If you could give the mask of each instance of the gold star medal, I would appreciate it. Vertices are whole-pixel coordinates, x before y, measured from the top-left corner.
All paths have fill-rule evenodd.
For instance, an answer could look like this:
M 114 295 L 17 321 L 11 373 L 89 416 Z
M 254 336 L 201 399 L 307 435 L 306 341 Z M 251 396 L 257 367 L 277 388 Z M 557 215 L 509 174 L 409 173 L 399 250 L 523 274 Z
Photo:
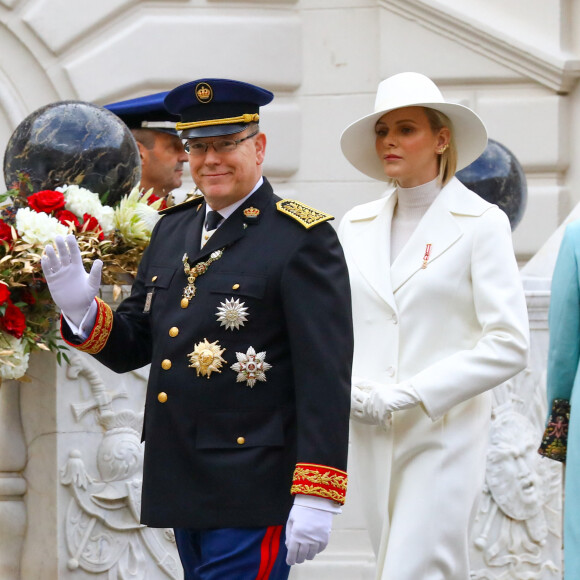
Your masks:
M 240 303 L 239 299 L 233 299 L 233 298 L 220 303 L 220 307 L 218 307 L 216 315 L 221 325 L 230 330 L 239 329 L 247 320 L 248 312 L 248 308 L 244 306 L 244 302 Z
M 221 356 L 226 349 L 220 347 L 217 340 L 210 344 L 206 338 L 195 346 L 194 351 L 187 355 L 191 364 L 188 367 L 196 369 L 197 376 L 205 376 L 209 379 L 212 372 L 216 372 L 221 373 L 220 367 L 226 362 Z
M 230 368 L 238 373 L 236 382 L 246 382 L 248 386 L 252 388 L 257 381 L 266 381 L 266 377 L 265 372 L 273 367 L 265 361 L 266 351 L 256 354 L 254 347 L 250 346 L 245 354 L 236 351 L 237 363 L 233 364 Z

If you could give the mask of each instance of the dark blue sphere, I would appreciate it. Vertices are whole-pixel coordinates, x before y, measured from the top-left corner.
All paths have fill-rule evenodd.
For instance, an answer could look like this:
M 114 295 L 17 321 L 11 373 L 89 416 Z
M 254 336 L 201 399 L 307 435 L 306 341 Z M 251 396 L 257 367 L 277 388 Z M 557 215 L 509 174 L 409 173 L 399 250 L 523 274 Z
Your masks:
M 488 144 L 482 155 L 469 165 L 456 173 L 457 178 L 467 187 L 486 200 L 499 206 L 508 216 L 513 231 L 521 220 L 525 211 L 527 200 L 527 187 L 525 175 L 521 166 L 516 157 L 504 146 L 496 141 L 489 139 Z
M 112 112 L 87 102 L 79 101 L 62 101 L 49 104 L 28 115 L 18 126 L 9 140 L 4 157 L 4 176 L 7 188 L 11 188 L 18 181 L 20 173 L 28 176 L 34 191 L 54 188 L 65 185 L 79 185 L 97 193 L 111 206 L 130 191 L 140 181 L 141 167 L 138 147 L 128 127 Z

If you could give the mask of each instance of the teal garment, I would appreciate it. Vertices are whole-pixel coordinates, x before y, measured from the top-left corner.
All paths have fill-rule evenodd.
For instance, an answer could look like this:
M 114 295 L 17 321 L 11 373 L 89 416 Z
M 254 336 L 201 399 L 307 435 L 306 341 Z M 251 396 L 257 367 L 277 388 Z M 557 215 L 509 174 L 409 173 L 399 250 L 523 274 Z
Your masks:
M 564 580 L 577 580 L 580 576 L 580 377 L 579 369 L 580 352 L 580 220 L 567 225 L 553 274 L 549 319 L 550 337 L 547 378 L 547 394 L 548 410 L 552 408 L 553 399 L 562 398 L 570 400 L 571 408 L 565 477 L 564 534 Z

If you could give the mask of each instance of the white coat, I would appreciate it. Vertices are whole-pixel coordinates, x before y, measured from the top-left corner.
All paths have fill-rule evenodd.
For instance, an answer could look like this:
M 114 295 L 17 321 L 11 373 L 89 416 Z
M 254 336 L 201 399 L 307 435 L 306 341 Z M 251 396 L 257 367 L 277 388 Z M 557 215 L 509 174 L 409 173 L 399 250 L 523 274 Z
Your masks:
M 339 230 L 351 277 L 355 339 L 353 375 L 388 384 L 409 381 L 420 397 L 423 404 L 409 410 L 394 412 L 391 429 L 351 422 L 351 476 L 358 478 L 368 527 L 377 558 L 377 578 L 384 580 L 468 580 L 468 531 L 483 484 L 491 405 L 491 389 L 526 367 L 529 337 L 527 313 L 524 294 L 512 244 L 508 216 L 453 179 L 439 193 L 391 267 L 390 258 L 390 229 L 396 198 L 394 191 L 379 200 L 355 207 L 343 217 Z

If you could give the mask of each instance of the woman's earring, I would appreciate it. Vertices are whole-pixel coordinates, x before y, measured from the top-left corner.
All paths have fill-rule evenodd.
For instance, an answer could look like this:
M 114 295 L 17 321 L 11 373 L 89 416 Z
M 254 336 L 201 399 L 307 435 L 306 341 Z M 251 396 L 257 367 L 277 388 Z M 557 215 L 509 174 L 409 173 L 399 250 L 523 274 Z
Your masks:
M 436 150 L 437 155 L 438 154 L 442 154 L 448 149 L 449 145 L 447 144 L 438 150 Z

